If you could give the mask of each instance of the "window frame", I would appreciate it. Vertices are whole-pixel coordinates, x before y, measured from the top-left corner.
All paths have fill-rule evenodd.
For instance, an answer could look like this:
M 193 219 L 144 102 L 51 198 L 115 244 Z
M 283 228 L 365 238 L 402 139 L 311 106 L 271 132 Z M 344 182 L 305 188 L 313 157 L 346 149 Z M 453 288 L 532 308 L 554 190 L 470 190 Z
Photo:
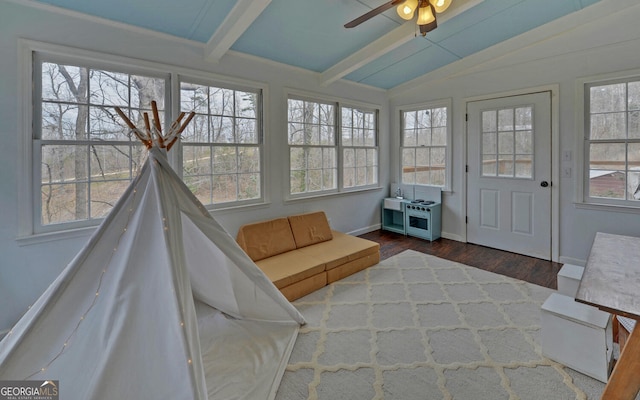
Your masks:
M 73 54 L 55 53 L 44 51 L 33 51 L 31 68 L 33 89 L 31 106 L 33 124 L 30 133 L 32 152 L 32 172 L 29 179 L 32 183 L 32 198 L 33 206 L 32 229 L 34 234 L 46 234 L 62 230 L 79 229 L 98 225 L 105 217 L 98 217 L 92 218 L 90 215 L 85 219 L 43 224 L 42 219 L 43 206 L 40 194 L 42 185 L 41 164 L 41 149 L 47 145 L 88 145 L 95 143 L 143 148 L 134 136 L 132 141 L 117 140 L 104 142 L 89 139 L 85 140 L 59 140 L 42 138 L 42 111 L 44 102 L 41 97 L 42 91 L 42 64 L 47 63 L 57 63 L 92 69 L 96 71 L 106 71 L 131 75 L 141 75 L 164 80 L 164 126 L 170 120 L 171 114 L 171 80 L 170 73 L 157 69 L 150 69 L 133 65 L 124 65 L 107 60 L 99 59 L 88 60 Z M 90 99 L 86 104 L 91 107 Z M 132 175 L 130 181 L 134 179 L 136 175 Z M 86 183 L 91 185 L 91 179 Z M 97 104 L 93 107 L 100 108 Z M 91 198 L 87 198 L 90 203 Z
M 485 152 L 485 143 L 483 138 L 481 141 L 479 150 L 481 165 L 477 166 L 482 178 L 501 179 L 509 179 L 523 181 L 531 181 L 535 180 L 534 174 L 535 168 L 535 156 L 534 152 L 536 139 L 534 135 L 535 129 L 533 118 L 535 108 L 533 104 L 520 104 L 522 105 L 487 108 L 481 111 L 480 118 L 481 122 L 481 136 L 489 133 L 494 134 L 494 147 L 490 153 Z M 528 134 L 531 148 L 528 153 L 523 151 L 517 152 L 518 142 L 518 133 L 524 134 Z M 531 120 L 526 125 L 527 129 L 518 128 L 517 121 L 518 121 L 517 110 L 528 109 Z M 518 157 L 526 156 L 530 157 L 529 171 L 527 175 L 518 174 Z M 507 130 L 500 126 L 500 114 L 506 111 L 510 111 L 512 124 Z M 500 173 L 500 163 L 505 160 L 504 156 L 509 156 L 510 160 L 513 164 L 513 168 L 511 174 Z M 492 113 L 494 122 L 492 128 L 488 131 L 484 129 L 485 117 L 486 113 Z M 501 142 L 507 134 L 513 144 L 508 152 L 501 150 Z M 489 160 L 494 162 L 495 172 L 489 173 L 485 171 L 484 162 L 490 159 L 484 158 L 489 155 L 493 157 Z
M 260 168 L 259 175 L 260 195 L 255 198 L 243 200 L 205 204 L 205 207 L 209 210 L 218 210 L 260 204 L 264 204 L 266 200 L 265 189 L 266 176 L 265 171 L 265 162 L 266 156 L 265 152 L 264 93 L 264 88 L 262 87 L 243 85 L 238 83 L 231 83 L 209 78 L 200 77 L 196 77 L 192 75 L 180 74 L 177 79 L 177 84 L 180 89 L 183 82 L 187 82 L 193 84 L 235 91 L 251 92 L 256 94 L 257 101 L 256 120 L 256 129 L 257 143 L 244 145 L 239 143 L 221 143 L 203 142 L 193 143 L 197 146 L 203 146 L 212 148 L 223 146 L 250 147 L 258 147 L 260 155 Z M 178 175 L 183 179 L 183 142 L 180 140 L 179 145 L 179 162 Z M 181 97 L 180 95 L 177 104 L 181 109 Z M 178 89 L 178 94 L 182 90 Z
M 367 107 L 353 106 L 345 103 L 341 103 L 338 110 L 339 126 L 338 140 L 340 151 L 338 156 L 341 161 L 340 187 L 345 191 L 378 187 L 380 180 L 380 161 L 379 138 L 379 110 Z M 374 120 L 372 129 L 374 136 L 372 145 L 360 144 L 345 145 L 343 142 L 343 135 L 342 131 L 344 128 L 342 122 L 344 118 L 343 113 L 344 109 L 349 109 L 353 111 L 359 111 L 365 114 L 372 114 Z M 365 150 L 366 154 L 372 149 L 375 154 L 375 163 L 372 167 L 374 170 L 375 180 L 374 182 L 350 186 L 345 186 L 345 162 L 344 157 L 346 149 L 352 149 L 356 155 L 356 162 L 358 150 Z M 348 168 L 354 168 L 354 175 L 358 175 L 358 168 L 363 168 L 356 166 Z M 356 128 L 360 128 L 364 131 L 366 127 L 359 127 L 351 126 L 353 132 Z M 365 165 L 364 168 L 367 169 L 369 165 Z M 356 138 L 352 136 L 354 141 Z
M 396 107 L 396 114 L 399 120 L 398 129 L 399 146 L 398 155 L 398 168 L 399 174 L 398 181 L 403 185 L 407 185 L 433 187 L 441 188 L 443 192 L 451 192 L 452 172 L 452 119 L 453 115 L 451 98 L 437 100 Z M 403 182 L 403 150 L 406 148 L 418 148 L 424 146 L 404 146 L 404 112 L 419 111 L 436 108 L 445 108 L 447 113 L 446 120 L 445 168 L 444 178 L 445 180 L 444 185 L 433 185 L 417 183 L 407 183 Z
M 18 74 L 20 99 L 18 105 L 20 115 L 16 132 L 19 136 L 19 154 L 17 199 L 18 203 L 18 230 L 16 239 L 21 246 L 56 240 L 84 237 L 95 229 L 105 218 L 99 218 L 44 225 L 40 224 L 41 213 L 40 202 L 36 197 L 40 190 L 40 165 L 39 144 L 35 136 L 36 118 L 40 118 L 41 99 L 36 98 L 40 91 L 41 77 L 34 75 L 41 67 L 38 60 L 44 58 L 48 61 L 125 73 L 167 77 L 165 94 L 164 125 L 173 120 L 172 116 L 180 113 L 180 75 L 191 81 L 196 80 L 260 91 L 263 99 L 267 97 L 266 92 L 267 84 L 241 79 L 237 79 L 183 67 L 128 57 L 97 52 L 27 39 L 18 39 Z M 207 206 L 207 209 L 229 209 L 242 208 L 265 204 L 267 200 L 267 189 L 266 166 L 268 155 L 264 154 L 261 160 L 261 199 L 252 202 L 234 203 L 228 202 L 222 207 Z M 181 175 L 182 150 L 169 152 L 169 160 L 177 173 Z M 261 131 L 262 147 L 266 142 L 266 104 L 261 100 Z
M 574 191 L 574 204 L 579 208 L 585 209 L 604 210 L 640 214 L 640 201 L 622 199 L 595 197 L 589 196 L 590 184 L 590 144 L 595 141 L 590 139 L 590 119 L 591 115 L 590 104 L 590 91 L 591 87 L 603 86 L 620 83 L 640 82 L 640 69 L 612 73 L 578 79 L 576 83 L 576 103 L 580 105 L 576 107 L 576 141 L 575 156 L 576 183 Z M 607 143 L 640 143 L 640 139 L 631 140 L 627 139 L 596 140 L 595 142 Z M 629 109 L 625 107 L 625 121 L 628 120 Z M 625 102 L 629 101 L 627 96 Z
M 300 92 L 289 88 L 285 93 L 285 119 L 287 126 L 286 136 L 283 141 L 287 149 L 286 155 L 287 161 L 285 166 L 286 170 L 285 174 L 287 178 L 285 200 L 290 201 L 314 198 L 366 191 L 380 188 L 380 121 L 380 106 L 371 104 L 344 99 Z M 290 145 L 289 140 L 289 100 L 305 101 L 332 105 L 334 109 L 334 145 L 321 147 L 334 147 L 336 154 L 336 189 L 309 191 L 291 194 L 291 147 L 306 147 L 299 145 Z M 341 111 L 343 107 L 364 110 L 375 113 L 375 146 L 370 148 L 375 148 L 377 156 L 376 174 L 377 182 L 370 184 L 344 188 L 344 149 L 351 146 L 342 146 L 342 116 Z

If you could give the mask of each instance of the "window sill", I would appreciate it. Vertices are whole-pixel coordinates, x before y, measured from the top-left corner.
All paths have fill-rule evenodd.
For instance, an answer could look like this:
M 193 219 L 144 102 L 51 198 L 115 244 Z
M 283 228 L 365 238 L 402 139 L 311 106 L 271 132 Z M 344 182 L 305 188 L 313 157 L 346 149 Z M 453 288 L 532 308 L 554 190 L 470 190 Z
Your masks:
M 283 200 L 287 203 L 299 201 L 312 200 L 329 197 L 349 195 L 357 194 L 361 194 L 367 192 L 384 190 L 381 186 L 373 186 L 369 187 L 347 190 L 340 191 L 309 193 L 300 195 L 292 196 L 290 195 Z
M 214 207 L 209 207 L 205 206 L 208 212 L 213 216 L 217 214 L 219 215 L 223 215 L 249 209 L 254 209 L 267 208 L 272 204 L 268 201 L 261 201 L 259 202 L 243 204 L 239 205 L 239 204 Z
M 77 228 L 63 229 L 44 233 L 36 233 L 17 237 L 16 241 L 20 247 L 35 245 L 55 241 L 66 240 L 80 238 L 89 238 L 99 226 L 99 224 L 97 225 Z M 207 209 L 208 212 L 212 215 L 223 215 L 252 208 L 264 208 L 269 206 L 270 202 L 259 202 L 261 203 L 256 203 Z
M 99 226 L 91 226 L 79 228 L 62 230 L 44 233 L 38 233 L 17 237 L 16 240 L 20 247 L 34 245 L 54 241 L 73 239 L 84 237 L 88 238 L 97 228 Z
M 600 203 L 594 203 L 576 202 L 574 204 L 575 208 L 580 209 L 599 211 L 615 212 L 633 214 L 640 214 L 640 207 L 636 207 L 617 205 L 608 204 Z

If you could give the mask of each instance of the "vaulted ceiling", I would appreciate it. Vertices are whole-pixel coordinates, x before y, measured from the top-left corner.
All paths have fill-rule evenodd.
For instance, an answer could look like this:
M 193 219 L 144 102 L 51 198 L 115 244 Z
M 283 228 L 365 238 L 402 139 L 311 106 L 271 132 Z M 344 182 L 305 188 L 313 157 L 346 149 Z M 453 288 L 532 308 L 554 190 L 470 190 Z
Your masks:
M 423 37 L 419 35 L 415 21 L 405 21 L 397 15 L 394 7 L 354 28 L 346 29 L 344 24 L 389 0 L 120 0 L 98 1 L 76 0 L 41 0 L 37 2 L 158 32 L 201 43 L 203 47 L 203 58 L 215 63 L 229 52 L 239 52 L 317 72 L 325 85 L 344 79 L 384 89 L 390 89 L 487 48 L 589 6 L 600 0 L 454 0 L 450 8 L 438 17 L 438 27 Z

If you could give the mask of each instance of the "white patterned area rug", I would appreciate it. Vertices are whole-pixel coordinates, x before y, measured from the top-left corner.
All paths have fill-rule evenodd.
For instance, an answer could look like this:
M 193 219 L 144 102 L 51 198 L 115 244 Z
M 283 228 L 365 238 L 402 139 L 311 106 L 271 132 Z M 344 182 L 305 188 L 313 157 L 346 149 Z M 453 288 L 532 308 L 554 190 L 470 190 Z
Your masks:
M 542 357 L 540 342 L 540 306 L 553 290 L 410 250 L 407 250 L 374 266 L 293 302 L 309 322 L 301 330 L 275 400 L 323 399 L 330 400 L 346 399 L 351 400 L 380 399 L 395 400 L 432 399 L 489 400 L 512 399 L 599 399 L 605 384 Z

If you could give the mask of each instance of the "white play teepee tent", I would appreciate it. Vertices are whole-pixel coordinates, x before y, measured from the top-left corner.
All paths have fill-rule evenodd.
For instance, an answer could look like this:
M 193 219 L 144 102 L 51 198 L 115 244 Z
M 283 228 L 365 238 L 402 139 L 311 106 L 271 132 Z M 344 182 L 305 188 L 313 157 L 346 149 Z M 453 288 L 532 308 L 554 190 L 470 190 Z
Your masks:
M 145 129 L 138 129 L 117 109 L 149 151 L 148 158 L 142 170 L 86 245 L 0 343 L 0 380 L 59 380 L 60 399 L 270 399 L 274 398 L 303 318 L 238 246 L 234 240 L 210 215 L 170 167 L 165 155 L 193 115 L 182 123 L 183 114 L 174 122 L 166 134 L 162 134 L 154 102 L 154 127 L 145 114 Z

